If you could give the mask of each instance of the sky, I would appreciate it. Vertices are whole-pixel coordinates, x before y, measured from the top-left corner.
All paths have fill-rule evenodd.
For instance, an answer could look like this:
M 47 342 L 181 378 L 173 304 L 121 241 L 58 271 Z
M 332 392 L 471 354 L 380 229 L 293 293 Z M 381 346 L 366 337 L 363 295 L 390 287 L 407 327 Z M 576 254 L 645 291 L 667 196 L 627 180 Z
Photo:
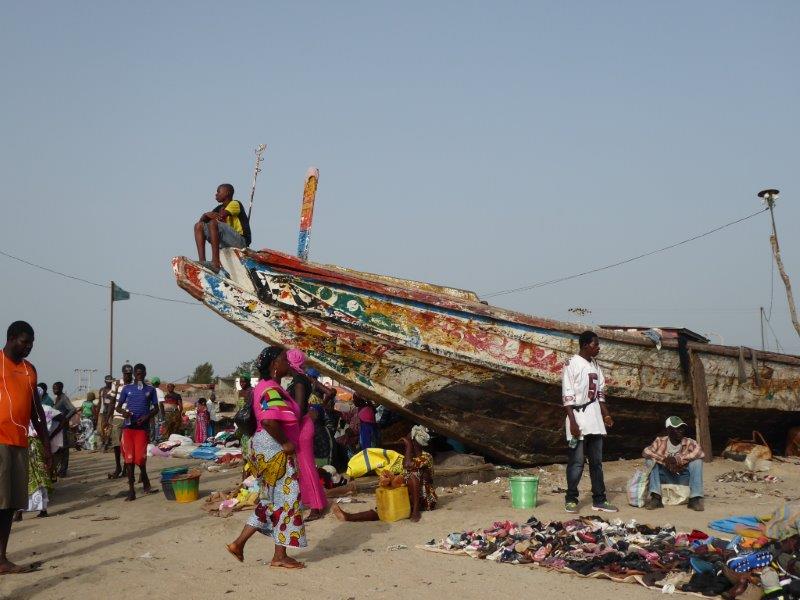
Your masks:
M 312 164 L 321 170 L 310 250 L 313 261 L 465 288 L 484 294 L 578 273 L 677 242 L 759 210 L 758 190 L 780 188 L 776 214 L 784 263 L 800 294 L 800 240 L 793 234 L 800 217 L 798 154 L 800 90 L 800 3 L 774 2 L 378 2 L 8 2 L 0 4 L 0 131 L 0 176 L 5 190 L 0 228 L 0 251 L 100 284 L 113 280 L 127 290 L 190 301 L 174 282 L 169 259 L 195 253 L 192 224 L 213 205 L 216 185 L 231 181 L 240 199 L 248 198 L 256 145 L 268 144 L 253 211 L 254 246 L 295 252 L 304 174 Z M 725 344 L 761 347 L 759 307 L 772 308 L 767 347 L 800 354 L 800 339 L 790 324 L 784 287 L 772 268 L 767 213 L 693 242 L 623 266 L 554 285 L 493 298 L 492 303 L 539 316 L 587 323 L 689 327 Z M 0 255 L 0 313 L 7 323 L 24 318 L 37 330 L 31 359 L 45 382 L 64 380 L 68 391 L 76 386 L 75 369 L 96 369 L 95 383 L 108 371 L 108 290 L 44 272 Z M 208 360 L 222 376 L 258 353 L 261 343 L 203 307 L 137 297 L 115 304 L 115 372 L 125 360 L 143 363 L 164 381 L 184 377 Z M 592 312 L 579 318 L 568 311 L 576 306 Z

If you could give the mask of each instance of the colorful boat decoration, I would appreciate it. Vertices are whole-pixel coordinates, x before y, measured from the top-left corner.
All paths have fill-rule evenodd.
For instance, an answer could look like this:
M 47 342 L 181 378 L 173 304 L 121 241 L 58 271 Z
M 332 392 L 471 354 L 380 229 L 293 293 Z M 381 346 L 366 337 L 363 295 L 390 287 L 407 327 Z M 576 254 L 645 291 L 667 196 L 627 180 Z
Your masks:
M 307 260 L 309 252 L 311 230 L 317 189 L 319 180 L 319 170 L 311 166 L 307 171 L 304 186 L 301 208 L 300 227 L 299 231 L 297 256 L 302 260 Z
M 560 387 L 562 367 L 577 350 L 577 337 L 586 326 L 529 316 L 484 304 L 473 292 L 303 261 L 278 251 L 224 250 L 221 258 L 230 277 L 225 279 L 183 256 L 172 260 L 178 285 L 226 319 L 268 343 L 299 347 L 317 369 L 381 404 L 493 458 L 518 464 L 538 464 L 566 459 L 566 443 Z M 756 427 L 781 449 L 787 428 L 800 422 L 800 357 L 685 341 L 664 339 L 659 350 L 646 335 L 596 329 L 602 343 L 598 361 L 606 376 L 608 405 L 617 423 L 605 442 L 607 457 L 635 456 L 661 431 L 665 417 L 676 413 L 688 422 L 708 420 L 711 442 L 718 452 L 730 437 L 748 437 Z

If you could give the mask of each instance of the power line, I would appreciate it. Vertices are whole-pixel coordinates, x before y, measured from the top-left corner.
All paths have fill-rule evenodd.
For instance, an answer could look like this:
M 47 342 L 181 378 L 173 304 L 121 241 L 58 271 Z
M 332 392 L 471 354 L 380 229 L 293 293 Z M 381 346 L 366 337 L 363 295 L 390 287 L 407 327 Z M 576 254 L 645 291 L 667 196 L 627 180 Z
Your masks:
M 768 318 L 764 315 L 767 325 L 771 332 L 775 340 L 777 349 L 781 352 L 785 352 L 774 330 L 771 325 L 769 318 Z
M 540 282 L 524 286 L 481 295 L 482 298 L 490 298 L 534 289 L 551 285 L 606 270 L 633 262 L 634 261 L 666 251 L 707 236 L 734 225 L 752 218 L 768 210 L 768 207 L 749 215 L 673 244 L 604 266 L 596 268 L 579 273 L 550 280 Z
M 109 289 L 109 285 L 91 281 L 82 277 L 72 275 L 41 265 L 32 262 L 27 260 L 0 250 L 0 254 L 8 258 L 38 269 L 63 277 L 89 285 L 102 288 Z M 130 291 L 131 295 L 141 296 L 160 301 L 185 304 L 196 306 L 198 303 L 181 300 L 163 297 L 145 293 Z

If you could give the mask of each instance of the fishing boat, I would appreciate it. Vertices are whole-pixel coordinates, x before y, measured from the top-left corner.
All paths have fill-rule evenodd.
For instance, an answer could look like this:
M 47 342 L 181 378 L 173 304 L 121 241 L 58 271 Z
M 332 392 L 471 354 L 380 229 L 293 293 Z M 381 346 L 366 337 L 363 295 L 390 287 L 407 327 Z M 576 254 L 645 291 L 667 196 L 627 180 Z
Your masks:
M 524 465 L 565 460 L 567 444 L 561 398 L 562 367 L 578 350 L 578 336 L 587 326 L 535 317 L 488 305 L 470 291 L 314 263 L 273 250 L 223 249 L 221 275 L 183 256 L 172 260 L 178 285 L 219 315 L 267 343 L 301 348 L 313 366 L 372 400 L 494 459 Z M 749 438 L 753 429 L 761 431 L 775 448 L 782 448 L 787 429 L 800 421 L 800 357 L 706 343 L 683 336 L 664 340 L 638 332 L 594 328 L 602 343 L 598 362 L 605 375 L 608 407 L 615 420 L 604 447 L 607 458 L 636 456 L 662 430 L 665 417 L 675 414 L 696 425 L 701 443 L 719 453 L 729 438 Z

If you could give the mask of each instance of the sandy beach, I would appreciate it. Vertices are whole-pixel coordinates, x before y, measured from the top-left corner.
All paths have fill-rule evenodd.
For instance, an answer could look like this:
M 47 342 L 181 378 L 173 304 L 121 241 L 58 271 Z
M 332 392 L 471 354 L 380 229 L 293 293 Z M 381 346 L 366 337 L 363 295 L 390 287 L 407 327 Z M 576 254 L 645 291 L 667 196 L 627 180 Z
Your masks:
M 295 555 L 308 564 L 305 571 L 287 572 L 267 567 L 272 551 L 272 541 L 258 536 L 249 543 L 243 565 L 236 561 L 225 551 L 225 543 L 235 538 L 249 512 L 236 513 L 227 519 L 209 516 L 200 509 L 202 501 L 184 505 L 166 501 L 161 493 L 139 498 L 134 503 L 123 503 L 125 483 L 106 479 L 113 455 L 76 453 L 72 456 L 70 476 L 57 484 L 48 519 L 38 519 L 27 513 L 23 522 L 14 524 L 9 550 L 11 559 L 19 563 L 43 562 L 38 572 L 0 578 L 1 599 L 62 598 L 104 599 L 114 597 L 191 598 L 258 597 L 275 592 L 283 598 L 395 598 L 399 596 L 477 598 L 548 592 L 544 597 L 590 595 L 596 600 L 618 598 L 657 598 L 661 594 L 635 585 L 585 579 L 521 565 L 516 566 L 426 552 L 414 547 L 454 531 L 488 526 L 496 519 L 526 520 L 532 514 L 543 520 L 565 519 L 562 493 L 554 491 L 565 486 L 564 465 L 551 465 L 540 471 L 540 503 L 535 510 L 514 510 L 504 497 L 508 479 L 440 490 L 440 508 L 424 515 L 419 525 L 406 521 L 394 523 L 341 523 L 331 515 L 308 525 L 309 547 Z M 800 476 L 797 465 L 775 462 L 770 474 L 778 476 L 783 482 L 716 483 L 717 477 L 732 470 L 743 470 L 743 464 L 719 458 L 706 467 L 706 512 L 696 513 L 681 505 L 651 512 L 626 506 L 624 488 L 628 475 L 641 461 L 614 461 L 605 464 L 610 500 L 620 506 L 619 518 L 655 524 L 671 523 L 684 530 L 705 529 L 710 520 L 736 514 L 766 514 L 787 499 L 800 497 Z M 236 470 L 225 473 L 202 472 L 201 496 L 236 483 L 239 477 Z M 160 468 L 201 462 L 150 458 L 150 472 L 157 475 Z M 371 509 L 374 497 L 364 492 L 356 497 L 361 503 L 343 505 L 346 511 Z M 586 495 L 581 503 L 581 514 L 591 513 Z M 580 489 L 588 490 L 588 477 Z M 406 549 L 389 549 L 402 544 Z

